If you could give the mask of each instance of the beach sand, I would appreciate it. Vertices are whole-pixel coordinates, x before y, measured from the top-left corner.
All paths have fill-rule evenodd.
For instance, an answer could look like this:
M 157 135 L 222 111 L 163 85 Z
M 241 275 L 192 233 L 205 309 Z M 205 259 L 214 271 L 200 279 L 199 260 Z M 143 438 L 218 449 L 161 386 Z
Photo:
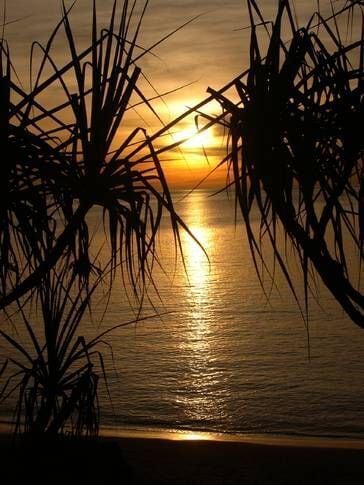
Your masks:
M 364 484 L 364 445 L 362 441 L 327 439 L 300 439 L 285 437 L 246 437 L 189 433 L 137 432 L 126 431 L 115 434 L 108 432 L 95 441 L 63 440 L 51 444 L 47 441 L 24 440 L 15 442 L 11 436 L 3 433 L 0 439 L 0 449 L 3 460 L 1 483 L 8 484 L 28 482 L 42 484 L 81 483 L 157 485 L 177 484 L 192 485 L 230 485 L 234 484 L 267 485 L 340 484 L 345 485 Z

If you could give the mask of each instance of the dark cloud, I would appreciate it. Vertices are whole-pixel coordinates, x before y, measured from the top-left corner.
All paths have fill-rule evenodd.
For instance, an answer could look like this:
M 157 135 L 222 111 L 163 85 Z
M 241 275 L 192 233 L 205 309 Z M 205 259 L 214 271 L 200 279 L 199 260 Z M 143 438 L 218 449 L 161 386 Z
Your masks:
M 151 0 L 146 13 L 140 38 L 141 45 L 148 47 L 170 32 L 197 15 L 202 15 L 155 49 L 159 59 L 148 56 L 141 62 L 147 73 L 162 90 L 192 81 L 198 81 L 193 89 L 194 96 L 202 96 L 208 83 L 218 87 L 243 70 L 247 65 L 248 40 L 249 32 L 236 30 L 249 24 L 244 0 Z M 29 56 L 29 46 L 33 40 L 45 41 L 60 17 L 61 7 L 61 0 L 48 0 L 45 5 L 44 0 L 12 0 L 8 5 L 8 20 L 21 19 L 16 23 L 8 26 L 6 33 L 15 55 L 24 64 Z M 90 40 L 90 29 L 92 0 L 78 0 L 72 12 L 72 20 L 78 40 L 85 44 Z M 98 19 L 101 26 L 107 24 L 111 12 L 112 0 L 98 0 Z M 303 2 L 297 2 L 300 16 L 307 16 L 316 4 L 316 0 L 307 0 Z M 271 19 L 278 0 L 264 0 L 264 11 L 267 17 Z M 140 12 L 144 2 L 140 0 L 137 4 L 136 13 Z M 72 3 L 66 0 L 67 6 Z
M 186 101 L 204 98 L 207 86 L 219 88 L 248 67 L 249 30 L 237 30 L 249 24 L 245 0 L 150 0 L 141 31 L 139 42 L 144 47 L 149 47 L 175 29 L 196 16 L 201 15 L 154 49 L 154 53 L 159 57 L 147 55 L 139 62 L 145 73 L 158 89 L 163 92 L 188 83 L 195 82 L 187 91 Z M 6 28 L 6 36 L 10 44 L 19 75 L 27 75 L 31 42 L 36 40 L 44 43 L 61 16 L 61 0 L 55 0 L 13 0 L 7 3 L 7 20 L 20 19 Z M 72 11 L 71 18 L 77 40 L 82 45 L 89 44 L 92 6 L 92 0 L 78 0 Z M 113 0 L 97 0 L 99 26 L 105 26 L 109 21 Z M 306 0 L 302 2 L 295 2 L 297 14 L 302 21 L 306 21 L 316 7 L 317 0 Z M 267 19 L 273 19 L 279 0 L 266 0 L 257 3 L 264 6 L 263 13 Z M 61 39 L 52 54 L 61 62 L 67 56 Z M 144 4 L 144 0 L 137 0 L 136 20 Z M 175 97 L 171 96 L 172 101 L 185 95 L 179 92 Z M 71 5 L 71 0 L 65 0 L 67 5 Z M 327 10 L 329 2 L 320 2 L 326 5 Z

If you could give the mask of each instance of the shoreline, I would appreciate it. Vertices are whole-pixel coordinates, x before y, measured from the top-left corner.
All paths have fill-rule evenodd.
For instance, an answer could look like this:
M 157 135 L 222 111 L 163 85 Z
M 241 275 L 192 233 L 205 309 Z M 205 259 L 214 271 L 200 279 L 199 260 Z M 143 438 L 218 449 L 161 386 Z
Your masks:
M 17 463 L 24 463 L 24 470 L 37 469 L 40 455 L 47 466 L 42 468 L 45 483 L 52 483 L 48 480 L 54 477 L 54 469 L 61 470 L 62 478 L 58 483 L 86 483 L 96 477 L 104 483 L 124 483 L 132 485 L 236 485 L 244 484 L 257 485 L 332 485 L 356 485 L 364 482 L 364 440 L 305 437 L 277 436 L 192 432 L 160 429 L 102 428 L 98 440 L 65 440 L 58 442 L 23 440 L 14 440 L 11 434 L 3 432 L 0 427 L 0 452 L 7 469 L 0 477 L 12 477 L 17 473 Z M 69 476 L 78 468 L 80 478 L 69 481 Z M 8 479 L 5 483 L 22 483 Z
M 125 440 L 129 439 L 146 440 L 183 441 L 189 442 L 194 441 L 228 443 L 233 443 L 245 445 L 261 445 L 265 446 L 318 448 L 349 449 L 364 450 L 364 438 L 349 436 L 332 435 L 332 436 L 282 434 L 254 433 L 211 431 L 204 431 L 187 429 L 135 426 L 100 426 L 98 438 L 112 440 Z M 0 439 L 9 438 L 13 436 L 11 424 L 0 420 Z
M 207 441 L 227 443 L 235 443 L 247 445 L 286 446 L 316 448 L 355 449 L 364 450 L 364 438 L 336 436 L 296 435 L 276 434 L 242 433 L 207 431 L 184 430 L 169 428 L 163 428 L 125 427 L 121 428 L 110 426 L 105 426 L 100 428 L 100 438 L 129 439 L 134 439 L 178 441 Z

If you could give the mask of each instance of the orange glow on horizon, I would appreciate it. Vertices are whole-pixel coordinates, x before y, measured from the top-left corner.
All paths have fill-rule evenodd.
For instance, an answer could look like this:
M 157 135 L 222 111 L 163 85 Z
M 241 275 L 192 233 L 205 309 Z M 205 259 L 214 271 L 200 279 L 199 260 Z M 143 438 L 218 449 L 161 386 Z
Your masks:
M 189 190 L 197 186 L 202 181 L 200 188 L 206 189 L 217 190 L 223 188 L 226 183 L 227 171 L 226 167 L 220 167 L 214 171 L 213 170 L 220 160 L 218 157 L 209 157 L 209 164 L 203 155 L 191 154 L 193 155 L 185 155 L 185 159 L 180 159 L 168 162 L 163 162 L 162 167 L 169 185 L 173 189 Z
M 220 167 L 217 171 L 215 169 L 226 155 L 226 141 L 224 133 L 222 133 L 218 126 L 214 126 L 202 131 L 203 123 L 197 127 L 192 116 L 175 127 L 174 131 L 169 135 L 169 140 L 165 139 L 160 141 L 166 145 L 178 142 L 180 144 L 165 154 L 166 161 L 161 164 L 166 174 L 167 180 L 173 188 L 184 188 L 189 189 L 194 187 L 202 181 L 206 179 L 203 183 L 203 188 L 219 188 L 223 187 L 226 181 L 226 167 Z M 213 116 L 213 112 L 208 112 L 209 115 Z M 178 116 L 178 110 L 175 115 Z
M 159 158 L 168 183 L 172 189 L 192 189 L 208 177 L 201 188 L 221 189 L 226 183 L 226 167 L 214 170 L 226 155 L 226 134 L 220 126 L 214 125 L 207 129 L 200 131 L 209 121 L 200 114 L 198 115 L 192 112 L 178 122 L 170 129 L 154 140 L 154 147 L 157 153 L 161 150 Z M 187 107 L 183 101 L 182 95 L 181 100 L 167 105 L 161 106 L 157 110 L 167 126 L 170 119 L 177 119 L 191 107 L 198 104 L 198 100 L 191 99 Z M 114 149 L 129 136 L 131 127 L 136 126 L 141 122 L 133 113 L 129 113 L 128 123 L 119 128 Z M 151 136 L 160 130 L 160 126 L 151 117 L 149 124 L 148 134 Z M 215 117 L 218 113 L 219 107 L 213 104 L 206 106 L 205 112 L 207 116 Z M 144 134 L 140 131 L 131 144 L 131 152 L 138 143 L 144 144 Z M 196 116 L 198 116 L 198 122 L 196 125 Z M 165 147 L 172 147 L 166 151 Z

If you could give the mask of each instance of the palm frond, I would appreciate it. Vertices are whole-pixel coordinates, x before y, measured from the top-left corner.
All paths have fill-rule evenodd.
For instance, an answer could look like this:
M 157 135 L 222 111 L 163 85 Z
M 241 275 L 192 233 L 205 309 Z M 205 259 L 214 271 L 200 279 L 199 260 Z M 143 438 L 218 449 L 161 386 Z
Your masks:
M 295 249 L 302 269 L 306 312 L 308 304 L 309 275 L 312 269 L 318 273 L 324 283 L 349 316 L 358 325 L 364 328 L 364 297 L 356 285 L 356 277 L 347 262 L 347 251 L 349 246 L 363 258 L 362 239 L 359 228 L 363 210 L 359 202 L 360 174 L 362 170 L 364 145 L 362 128 L 364 119 L 362 83 L 364 77 L 362 56 L 364 44 L 364 35 L 344 46 L 339 31 L 339 16 L 348 11 L 346 7 L 326 20 L 317 15 L 320 20 L 320 36 L 312 26 L 312 20 L 306 27 L 296 28 L 290 1 L 280 2 L 265 57 L 261 54 L 253 12 L 258 13 L 260 23 L 263 17 L 256 3 L 248 0 L 248 6 L 251 13 L 251 46 L 249 71 L 236 81 L 236 91 L 242 99 L 238 105 L 223 101 L 221 93 L 210 91 L 230 116 L 231 148 L 229 161 L 235 183 L 235 187 L 254 259 L 263 257 L 263 241 L 267 239 L 280 266 L 294 294 L 295 289 L 290 271 L 281 249 L 276 231 L 271 229 L 279 223 Z M 283 42 L 282 26 L 284 14 L 288 17 L 293 33 L 288 46 Z M 251 221 L 252 207 L 258 207 L 261 219 L 260 236 L 254 232 Z M 325 45 L 326 34 L 333 43 L 335 50 Z M 358 7 L 361 2 L 352 2 L 350 8 Z

